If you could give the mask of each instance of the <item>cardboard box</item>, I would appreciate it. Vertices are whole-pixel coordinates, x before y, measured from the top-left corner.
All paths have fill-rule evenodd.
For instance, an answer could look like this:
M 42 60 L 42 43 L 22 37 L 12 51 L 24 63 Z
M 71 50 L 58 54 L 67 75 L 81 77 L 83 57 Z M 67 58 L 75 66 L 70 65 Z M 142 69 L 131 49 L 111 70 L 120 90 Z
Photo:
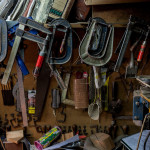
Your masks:
M 127 3 L 131 3 L 144 2 L 150 2 L 150 0 L 85 0 L 85 4 L 88 5 L 98 5 L 111 4 Z

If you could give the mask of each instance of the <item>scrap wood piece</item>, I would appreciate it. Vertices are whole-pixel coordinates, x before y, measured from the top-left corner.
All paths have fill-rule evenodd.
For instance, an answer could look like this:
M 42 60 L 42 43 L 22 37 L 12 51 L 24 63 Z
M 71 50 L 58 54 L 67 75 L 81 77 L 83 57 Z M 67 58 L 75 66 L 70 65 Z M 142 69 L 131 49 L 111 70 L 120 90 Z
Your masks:
M 16 138 L 8 138 L 8 141 L 16 144 L 20 144 L 19 143 L 23 138 L 24 137 L 20 137 Z
M 62 134 L 62 140 L 64 141 L 69 139 L 73 137 L 73 135 L 74 137 L 73 132 L 69 132 L 71 133 Z
M 20 100 L 21 108 L 22 112 L 23 124 L 24 127 L 28 126 L 27 112 L 26 107 L 25 92 L 24 91 L 23 78 L 22 73 L 20 69 L 20 68 L 16 62 L 17 67 L 17 71 L 18 81 L 19 90 L 20 96 Z
M 24 135 L 23 130 L 19 130 L 17 131 L 10 131 L 6 133 L 6 137 L 7 141 L 17 144 L 24 138 Z

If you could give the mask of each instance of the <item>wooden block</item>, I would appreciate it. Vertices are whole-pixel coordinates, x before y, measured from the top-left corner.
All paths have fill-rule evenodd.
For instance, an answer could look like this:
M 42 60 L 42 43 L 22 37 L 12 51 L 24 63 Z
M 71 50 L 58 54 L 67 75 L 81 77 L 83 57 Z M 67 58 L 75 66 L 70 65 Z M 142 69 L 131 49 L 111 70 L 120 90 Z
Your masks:
M 24 137 L 23 130 L 20 130 L 16 131 L 11 131 L 6 133 L 6 137 L 7 141 L 8 141 L 18 144 L 20 140 Z

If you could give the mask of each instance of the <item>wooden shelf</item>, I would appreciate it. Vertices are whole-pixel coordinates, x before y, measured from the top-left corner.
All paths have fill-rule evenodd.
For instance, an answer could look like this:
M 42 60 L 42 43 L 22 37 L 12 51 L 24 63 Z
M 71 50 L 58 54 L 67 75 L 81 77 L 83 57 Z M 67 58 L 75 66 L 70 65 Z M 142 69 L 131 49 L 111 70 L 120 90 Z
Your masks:
M 79 22 L 75 23 L 71 23 L 72 28 L 86 28 L 88 24 L 88 22 Z M 127 23 L 109 23 L 111 24 L 115 27 L 126 27 Z
M 72 28 L 86 28 L 88 24 L 88 22 L 79 22 L 75 23 L 70 23 Z M 116 23 L 109 23 L 111 24 L 115 27 L 119 27 L 117 28 L 122 27 L 126 27 L 127 23 L 118 23 L 120 24 Z M 44 24 L 45 27 L 48 28 L 50 28 L 46 25 L 48 24 Z

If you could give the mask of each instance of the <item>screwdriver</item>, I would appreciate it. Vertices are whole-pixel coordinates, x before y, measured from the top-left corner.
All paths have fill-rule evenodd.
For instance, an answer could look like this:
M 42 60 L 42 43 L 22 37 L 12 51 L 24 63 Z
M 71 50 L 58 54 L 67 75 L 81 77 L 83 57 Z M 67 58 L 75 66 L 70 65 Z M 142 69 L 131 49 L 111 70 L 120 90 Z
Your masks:
M 141 61 L 143 57 L 144 52 L 146 45 L 147 38 L 149 34 L 150 29 L 149 28 L 146 34 L 145 39 L 142 44 L 141 47 L 141 48 L 138 55 L 137 61 L 140 62 L 141 62 Z

